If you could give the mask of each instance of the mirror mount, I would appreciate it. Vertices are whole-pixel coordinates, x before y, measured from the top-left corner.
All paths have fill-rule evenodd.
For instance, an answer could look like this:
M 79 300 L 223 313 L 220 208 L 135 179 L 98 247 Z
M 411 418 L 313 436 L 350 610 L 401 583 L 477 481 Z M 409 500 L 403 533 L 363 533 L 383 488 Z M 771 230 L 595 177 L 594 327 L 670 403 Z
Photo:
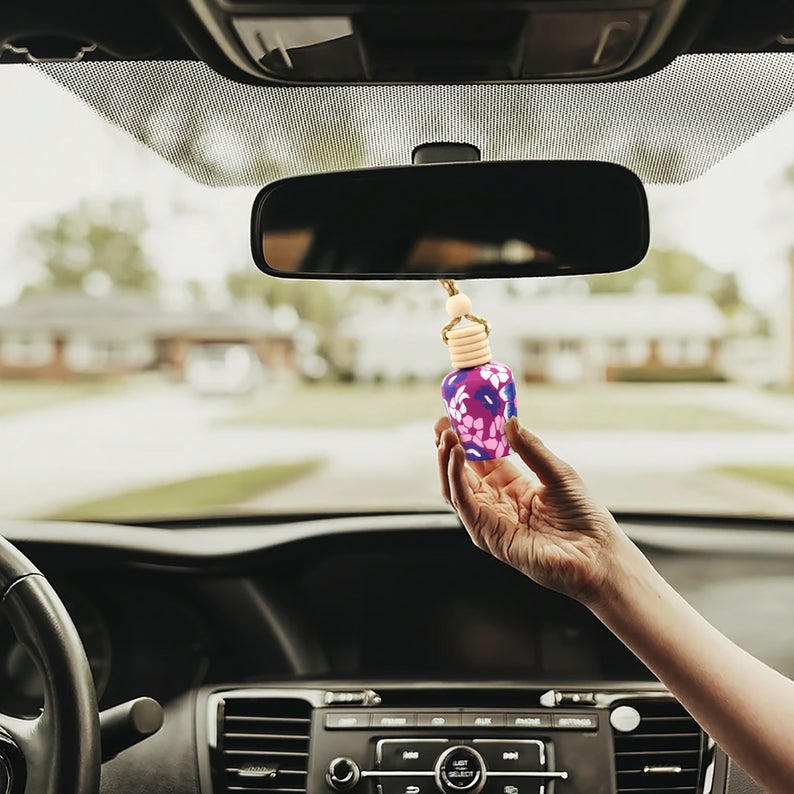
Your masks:
M 481 153 L 478 147 L 471 144 L 461 143 L 433 142 L 418 145 L 412 152 L 412 164 L 417 165 L 463 162 L 476 162 L 481 161 Z

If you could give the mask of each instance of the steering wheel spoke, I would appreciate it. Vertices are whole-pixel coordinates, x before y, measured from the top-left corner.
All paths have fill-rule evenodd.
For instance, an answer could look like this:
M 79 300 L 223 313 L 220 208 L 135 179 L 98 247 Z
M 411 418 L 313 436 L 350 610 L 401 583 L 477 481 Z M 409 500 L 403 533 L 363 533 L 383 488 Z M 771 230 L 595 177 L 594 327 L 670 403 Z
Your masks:
M 5 714 L 0 711 L 0 737 L 4 733 L 22 747 L 36 740 L 38 735 L 41 733 L 42 721 L 41 717 L 34 719 L 24 719 Z
M 20 719 L 0 712 L 0 791 L 5 791 L 11 781 L 10 791 L 14 794 L 25 791 L 27 782 L 27 766 L 41 760 L 45 754 L 42 750 L 42 724 L 41 717 L 34 719 Z

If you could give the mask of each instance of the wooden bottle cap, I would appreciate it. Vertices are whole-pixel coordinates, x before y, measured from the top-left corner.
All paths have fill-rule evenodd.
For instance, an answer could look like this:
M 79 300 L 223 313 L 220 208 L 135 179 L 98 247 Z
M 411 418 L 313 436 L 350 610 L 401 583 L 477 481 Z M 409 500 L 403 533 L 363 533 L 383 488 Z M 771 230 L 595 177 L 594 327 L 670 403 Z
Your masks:
M 491 361 L 491 353 L 488 341 L 488 333 L 486 327 L 478 322 L 456 327 L 447 332 L 447 340 L 451 361 L 454 368 L 461 369 L 481 366 Z

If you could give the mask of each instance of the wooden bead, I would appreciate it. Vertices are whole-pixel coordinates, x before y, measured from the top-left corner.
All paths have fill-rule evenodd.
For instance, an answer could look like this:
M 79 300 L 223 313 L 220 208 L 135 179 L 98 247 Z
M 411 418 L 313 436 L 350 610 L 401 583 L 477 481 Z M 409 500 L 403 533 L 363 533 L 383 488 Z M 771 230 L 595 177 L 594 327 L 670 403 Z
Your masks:
M 462 292 L 449 297 L 446 302 L 446 309 L 450 317 L 454 318 L 463 316 L 472 312 L 472 304 L 470 298 Z

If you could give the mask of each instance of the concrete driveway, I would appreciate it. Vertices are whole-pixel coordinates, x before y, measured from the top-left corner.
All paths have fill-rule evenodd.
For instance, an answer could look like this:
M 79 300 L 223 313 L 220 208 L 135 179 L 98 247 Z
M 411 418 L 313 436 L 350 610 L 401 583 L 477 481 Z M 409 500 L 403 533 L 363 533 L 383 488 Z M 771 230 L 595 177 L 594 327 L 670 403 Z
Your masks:
M 305 429 L 228 425 L 219 422 L 234 406 L 222 399 L 201 399 L 179 386 L 165 385 L 94 398 L 38 411 L 0 417 L 0 444 L 4 462 L 0 479 L 0 515 L 17 518 L 39 516 L 79 502 L 181 478 L 273 462 L 322 457 L 328 463 L 314 475 L 261 496 L 246 507 L 265 511 L 366 508 L 436 508 L 443 506 L 437 490 L 431 418 L 395 428 L 372 430 L 340 429 Z M 794 463 L 794 426 L 783 431 L 682 433 L 620 431 L 539 431 L 548 445 L 576 465 L 598 497 L 615 509 L 684 512 L 774 513 L 794 516 L 794 494 L 702 470 L 730 463 Z
M 730 463 L 794 463 L 794 431 L 751 433 L 744 432 L 692 433 L 542 431 L 537 429 L 547 445 L 575 465 L 595 495 L 614 510 L 707 513 L 720 511 L 728 513 L 794 515 L 794 493 L 705 470 Z M 443 506 L 438 491 L 431 423 L 407 426 L 391 431 L 352 437 L 324 469 L 301 481 L 264 495 L 254 506 L 263 510 L 286 510 L 310 496 L 319 505 L 342 509 L 357 506 L 369 508 L 407 506 L 436 508 Z M 381 456 L 376 466 L 372 460 L 377 455 Z

